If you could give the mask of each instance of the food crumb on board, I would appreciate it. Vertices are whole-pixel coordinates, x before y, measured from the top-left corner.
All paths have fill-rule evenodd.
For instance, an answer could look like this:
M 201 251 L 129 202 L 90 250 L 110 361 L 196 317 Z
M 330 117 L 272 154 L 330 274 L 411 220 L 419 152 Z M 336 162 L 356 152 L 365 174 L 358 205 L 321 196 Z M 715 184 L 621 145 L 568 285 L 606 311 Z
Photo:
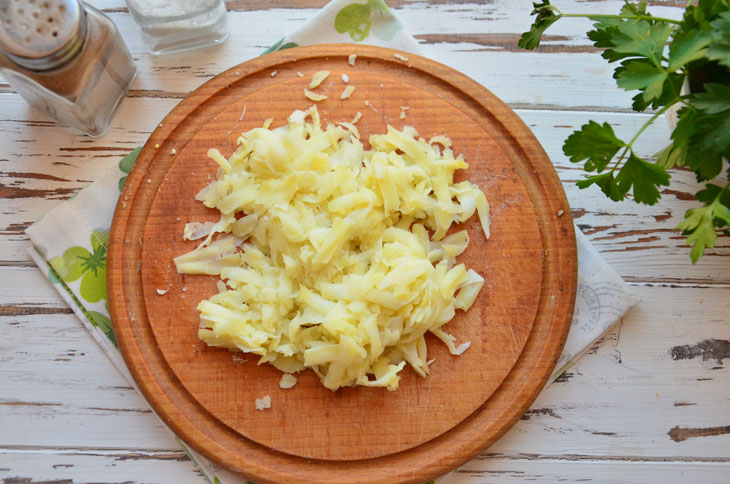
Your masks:
M 557 214 L 558 217 L 562 216 L 565 213 L 564 210 L 563 211 L 562 209 L 558 211 Z
M 304 77 L 304 74 L 300 72 L 297 72 L 297 76 L 301 78 L 302 77 Z
M 177 152 L 175 148 L 173 148 L 172 150 L 171 148 L 170 155 L 176 155 Z
M 353 125 L 357 123 L 360 119 L 362 117 L 362 113 L 358 111 L 351 122 Z
M 399 119 L 405 119 L 406 117 L 406 111 L 410 109 L 410 107 L 406 106 L 402 106 L 400 107 L 401 111 L 399 117 Z
M 305 97 L 315 102 L 318 102 L 328 98 L 326 97 L 328 96 L 315 93 L 306 88 L 305 87 L 304 92 Z
M 357 55 L 354 54 L 350 54 L 348 58 L 348 62 L 351 66 L 355 66 Z
M 169 291 L 169 287 L 168 289 L 156 289 L 157 294 L 160 295 L 164 295 Z
M 188 287 L 187 286 L 183 286 L 182 289 L 183 292 L 187 292 L 188 291 Z
M 396 53 L 394 53 L 393 56 L 397 59 L 405 63 L 409 62 L 408 61 L 408 58 L 400 54 Z
M 349 83 L 349 77 L 346 73 L 342 73 L 341 78 L 344 83 Z
M 325 70 L 321 70 L 323 71 L 318 71 L 314 73 L 311 80 L 309 85 L 309 89 L 314 89 L 318 87 L 330 74 L 330 72 Z
M 354 91 L 355 87 L 351 85 L 348 85 L 341 94 L 340 99 L 345 99 L 349 98 Z
M 267 395 L 260 399 L 258 398 L 255 399 L 255 408 L 258 410 L 263 410 L 271 408 L 271 396 Z
M 148 178 L 147 181 L 148 184 L 151 183 L 151 179 Z
M 279 387 L 283 389 L 289 389 L 295 386 L 297 382 L 297 378 L 293 375 L 288 373 L 284 373 L 281 378 L 279 383 Z
M 161 144 L 157 143 L 155 145 L 155 149 L 159 149 L 160 145 Z
M 276 76 L 279 73 L 277 72 L 279 71 L 275 70 L 271 72 L 270 75 L 272 78 Z
M 244 105 L 244 107 L 242 111 L 240 118 L 239 116 L 239 121 L 242 121 L 245 115 L 247 107 L 247 105 Z
M 239 363 L 239 364 L 247 362 L 248 360 L 239 354 L 233 354 L 232 357 L 232 361 L 235 363 Z
M 471 346 L 471 341 L 466 341 L 468 342 L 463 343 L 457 347 L 453 354 L 457 355 L 461 355 L 462 354 Z
M 431 359 L 427 361 L 427 365 L 429 366 L 435 362 L 437 360 L 433 359 Z

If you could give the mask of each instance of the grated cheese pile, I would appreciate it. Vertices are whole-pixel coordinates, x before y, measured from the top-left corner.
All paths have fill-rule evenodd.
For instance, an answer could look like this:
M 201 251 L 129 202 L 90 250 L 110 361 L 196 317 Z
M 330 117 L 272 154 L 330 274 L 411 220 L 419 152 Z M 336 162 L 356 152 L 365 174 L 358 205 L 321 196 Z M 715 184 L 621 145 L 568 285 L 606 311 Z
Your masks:
M 317 109 L 292 112 L 286 125 L 275 129 L 255 128 L 239 137 L 237 150 L 227 160 L 214 148 L 207 155 L 219 164 L 218 178 L 197 195 L 204 204 L 221 212 L 221 217 L 197 249 L 174 259 L 180 273 L 220 275 L 219 293 L 199 303 L 200 320 L 199 337 L 208 344 L 254 354 L 287 374 L 311 368 L 328 389 L 357 385 L 397 389 L 402 368 L 408 363 L 421 377 L 429 373 L 424 335 L 429 331 L 444 342 L 452 354 L 461 354 L 470 344 L 455 345 L 455 339 L 441 328 L 454 317 L 456 309 L 469 310 L 483 285 L 483 278 L 454 259 L 466 249 L 469 239 L 466 229 L 446 235 L 452 224 L 467 221 L 476 211 L 487 238 L 489 234 L 489 208 L 484 193 L 468 181 L 453 183 L 454 171 L 468 167 L 461 156 L 454 156 L 449 138 L 440 136 L 426 142 L 411 126 L 398 130 L 389 126 L 387 133 L 370 136 L 371 151 L 365 151 L 354 124 L 322 127 Z

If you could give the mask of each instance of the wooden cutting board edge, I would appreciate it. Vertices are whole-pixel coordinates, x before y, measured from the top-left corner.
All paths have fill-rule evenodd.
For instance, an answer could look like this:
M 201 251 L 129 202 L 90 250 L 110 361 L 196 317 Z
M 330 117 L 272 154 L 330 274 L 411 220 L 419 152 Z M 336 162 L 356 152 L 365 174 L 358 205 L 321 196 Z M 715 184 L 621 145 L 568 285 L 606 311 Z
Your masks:
M 151 346 L 140 345 L 140 341 L 154 342 L 154 335 L 137 322 L 145 310 L 134 306 L 133 295 L 124 292 L 124 283 L 137 272 L 136 257 L 124 259 L 122 253 L 140 256 L 140 248 L 130 237 L 125 230 L 131 213 L 145 210 L 145 204 L 134 203 L 143 179 L 166 171 L 173 157 L 166 160 L 163 154 L 171 149 L 168 139 L 177 126 L 164 120 L 145 145 L 120 197 L 110 236 L 108 285 L 110 294 L 121 293 L 121 298 L 110 298 L 110 312 L 117 328 L 126 334 L 118 339 L 121 352 L 126 356 L 133 352 L 145 353 L 144 364 L 129 368 L 145 397 L 168 426 L 185 441 L 208 458 L 226 465 L 260 482 L 332 482 L 333 478 L 342 483 L 403 482 L 422 482 L 451 470 L 494 442 L 516 422 L 540 392 L 550 375 L 562 349 L 572 316 L 577 280 L 577 261 L 573 228 L 569 207 L 561 184 L 547 156 L 528 129 L 510 109 L 478 83 L 436 62 L 407 53 L 399 53 L 408 57 L 412 68 L 443 79 L 461 90 L 502 123 L 509 122 L 506 132 L 511 134 L 524 159 L 530 160 L 533 175 L 521 173 L 523 180 L 538 176 L 542 193 L 552 193 L 537 209 L 545 250 L 544 287 L 558 287 L 556 295 L 542 291 L 538 316 L 522 355 L 498 391 L 474 414 L 443 435 L 411 450 L 373 461 L 333 462 L 312 461 L 274 452 L 239 436 L 228 435 L 240 451 L 233 451 L 208 437 L 209 432 L 232 433 L 230 429 L 212 419 L 202 433 L 193 422 L 187 422 L 178 407 L 195 407 L 196 403 L 181 392 L 169 370 L 165 376 L 164 361 L 160 361 L 153 367 L 148 363 L 161 358 Z M 182 119 L 194 112 L 206 99 L 222 88 L 254 72 L 273 68 L 279 63 L 321 55 L 324 49 L 328 55 L 346 57 L 353 53 L 363 58 L 379 58 L 391 61 L 397 51 L 367 46 L 329 45 L 300 48 L 277 52 L 236 66 L 207 82 L 172 110 L 177 118 Z M 162 394 L 148 382 L 164 375 L 172 385 L 163 385 Z M 524 381 L 538 382 L 528 386 Z M 489 111 L 485 105 L 485 100 L 489 100 Z

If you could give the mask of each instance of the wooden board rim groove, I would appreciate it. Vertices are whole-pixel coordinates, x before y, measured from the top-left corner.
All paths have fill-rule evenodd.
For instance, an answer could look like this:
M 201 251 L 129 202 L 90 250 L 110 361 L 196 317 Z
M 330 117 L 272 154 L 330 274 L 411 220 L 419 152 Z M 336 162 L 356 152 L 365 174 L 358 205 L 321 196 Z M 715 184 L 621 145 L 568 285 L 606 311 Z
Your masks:
M 140 254 L 138 244 L 125 244 L 127 225 L 133 210 L 141 210 L 135 202 L 142 181 L 153 170 L 166 172 L 155 158 L 154 144 L 160 143 L 160 152 L 188 143 L 172 143 L 167 140 L 180 124 L 170 127 L 165 120 L 148 140 L 121 194 L 110 236 L 109 275 L 110 310 L 122 352 L 133 375 L 144 395 L 166 423 L 181 437 L 205 456 L 246 474 L 260 482 L 330 482 L 335 475 L 337 482 L 422 482 L 456 467 L 493 442 L 507 430 L 529 406 L 544 385 L 559 355 L 570 324 L 575 294 L 577 265 L 573 227 L 562 186 L 549 160 L 529 130 L 509 108 L 476 82 L 438 63 L 405 52 L 411 67 L 457 88 L 503 126 L 536 175 L 542 190 L 552 190 L 545 206 L 536 207 L 545 249 L 543 274 L 557 285 L 556 304 L 546 306 L 547 291 L 541 291 L 541 311 L 522 353 L 536 356 L 535 362 L 526 362 L 522 355 L 499 389 L 473 414 L 448 432 L 411 450 L 383 458 L 344 462 L 318 461 L 280 454 L 239 436 L 239 450 L 244 449 L 249 453 L 248 459 L 209 438 L 210 427 L 204 432 L 186 419 L 175 406 L 181 404 L 195 405 L 175 383 L 177 377 L 168 369 L 164 392 L 160 393 L 149 382 L 164 368 L 153 368 L 147 359 L 139 366 L 129 363 L 128 355 L 139 351 L 155 358 L 153 347 L 141 348 L 137 338 L 144 338 L 146 329 L 137 323 L 144 311 L 129 316 L 127 307 L 134 308 L 134 294 L 124 291 L 126 282 L 135 274 L 135 258 L 124 260 L 124 254 Z M 395 63 L 392 50 L 366 46 L 330 45 L 292 49 L 257 58 L 232 68 L 204 84 L 178 105 L 171 113 L 191 115 L 211 97 L 231 84 L 252 74 L 292 60 L 329 56 L 346 57 L 355 52 L 360 59 L 371 58 Z M 509 411 L 497 425 L 489 410 L 498 404 L 507 407 Z M 219 432 L 234 432 L 217 421 L 207 423 Z M 529 377 L 533 384 L 528 388 L 518 380 Z M 500 121 L 510 119 L 511 130 Z M 203 95 L 208 89 L 213 93 L 209 96 Z M 122 293 L 122 299 L 110 295 Z M 446 71 L 448 80 L 441 77 Z

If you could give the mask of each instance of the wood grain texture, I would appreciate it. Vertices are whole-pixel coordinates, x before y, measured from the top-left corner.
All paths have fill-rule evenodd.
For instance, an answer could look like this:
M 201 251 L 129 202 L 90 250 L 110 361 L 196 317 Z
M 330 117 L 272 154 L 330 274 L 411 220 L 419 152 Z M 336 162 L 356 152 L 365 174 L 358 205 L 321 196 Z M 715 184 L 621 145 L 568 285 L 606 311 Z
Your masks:
M 720 235 L 714 248 L 694 265 L 688 264 L 689 254 L 684 238 L 676 228 L 687 210 L 698 205 L 691 195 L 701 188 L 691 171 L 672 172 L 672 189 L 654 206 L 639 205 L 630 200 L 619 203 L 608 201 L 596 186 L 582 191 L 574 183 L 583 176 L 581 168 L 567 160 L 561 149 L 563 141 L 571 132 L 590 120 L 608 122 L 622 139 L 630 138 L 650 114 L 568 112 L 537 109 L 516 109 L 516 113 L 531 129 L 551 159 L 561 179 L 574 215 L 574 220 L 616 271 L 634 281 L 660 281 L 667 284 L 730 283 L 730 273 L 720 261 L 730 256 L 730 238 Z M 54 123 L 34 129 L 32 137 L 47 141 L 42 145 L 29 142 L 20 127 L 0 131 L 0 143 L 6 147 L 10 160 L 0 160 L 0 179 L 7 187 L 20 189 L 31 198 L 4 198 L 4 208 L 0 213 L 0 265 L 32 265 L 25 252 L 28 242 L 23 229 L 87 184 L 98 174 L 115 169 L 119 159 L 130 150 L 144 143 L 151 132 L 180 100 L 172 98 L 131 98 L 121 104 L 108 135 L 92 144 L 106 149 L 102 151 L 87 151 L 91 140 L 82 136 L 64 136 L 69 130 Z M 646 131 L 637 144 L 638 154 L 650 156 L 660 150 L 669 140 L 669 127 L 660 121 Z M 18 95 L 0 95 L 5 115 L 0 111 L 0 121 L 28 116 L 33 123 L 43 119 L 41 112 L 30 111 Z M 69 191 L 64 195 L 58 195 L 60 190 Z
M 672 359 L 673 347 L 694 346 L 707 339 L 728 339 L 727 316 L 730 306 L 727 287 L 696 287 L 633 285 L 642 302 L 626 316 L 620 326 L 592 347 L 567 374 L 543 391 L 531 408 L 504 436 L 486 451 L 475 465 L 489 470 L 488 456 L 521 459 L 525 454 L 563 459 L 567 466 L 582 459 L 633 462 L 654 458 L 666 462 L 713 461 L 730 463 L 730 434 L 674 441 L 667 435 L 671 428 L 710 428 L 727 425 L 728 389 L 730 382 L 729 360 L 694 358 Z M 0 317 L 0 400 L 14 405 L 0 405 L 0 420 L 4 425 L 0 438 L 0 448 L 53 449 L 112 448 L 122 450 L 177 450 L 177 444 L 140 396 L 130 387 L 76 320 L 75 314 Z M 149 481 L 129 469 L 129 480 Z M 48 282 L 36 288 L 54 293 Z M 33 275 L 39 271 L 28 268 L 22 271 Z M 119 482 L 108 478 L 92 482 Z M 702 303 L 702 313 L 693 308 Z M 5 296 L 19 298 L 16 292 Z
M 564 157 L 560 146 L 569 133 L 590 119 L 611 124 L 620 137 L 630 137 L 648 116 L 627 111 L 634 93 L 617 89 L 608 64 L 596 54 L 585 52 L 590 21 L 560 21 L 549 29 L 545 52 L 518 52 L 504 39 L 521 34 L 530 23 L 531 2 L 506 0 L 456 2 L 388 1 L 408 30 L 417 36 L 430 57 L 469 75 L 510 105 L 533 131 L 556 166 L 577 222 L 611 266 L 629 282 L 643 302 L 623 318 L 623 323 L 582 357 L 566 375 L 543 392 L 529 413 L 492 447 L 443 480 L 445 484 L 492 484 L 571 481 L 602 483 L 663 482 L 726 483 L 730 464 L 730 435 L 709 435 L 676 442 L 667 435 L 671 428 L 710 429 L 728 425 L 729 360 L 671 359 L 672 347 L 696 347 L 707 339 L 730 340 L 727 322 L 730 311 L 730 238 L 721 235 L 718 247 L 696 265 L 689 264 L 688 249 L 675 227 L 687 209 L 697 204 L 687 197 L 701 188 L 690 172 L 674 171 L 671 191 L 654 207 L 609 201 L 597 190 L 577 190 L 574 182 L 582 173 Z M 78 135 L 27 106 L 7 84 L 0 85 L 0 185 L 21 189 L 26 198 L 0 198 L 0 305 L 24 310 L 24 315 L 0 314 L 0 403 L 0 461 L 0 481 L 192 484 L 207 482 L 187 461 L 166 458 L 181 453 L 175 440 L 113 366 L 73 314 L 61 313 L 67 306 L 27 256 L 24 228 L 73 194 L 58 189 L 82 189 L 134 147 L 142 144 L 168 111 L 191 90 L 228 67 L 255 56 L 314 13 L 323 0 L 230 1 L 231 39 L 220 47 L 164 57 L 148 56 L 123 0 L 91 0 L 92 4 L 108 11 L 133 55 L 139 72 L 129 96 L 119 108 L 105 137 L 93 139 Z M 620 0 L 559 0 L 562 11 L 615 13 L 624 2 Z M 669 142 L 669 130 L 661 119 L 640 138 L 642 155 L 656 153 Z M 648 2 L 651 13 L 677 19 L 685 1 Z
M 239 65 L 194 92 L 164 120 L 145 146 L 120 199 L 110 239 L 109 270 L 110 306 L 117 336 L 127 363 L 148 400 L 176 432 L 205 455 L 262 481 L 319 482 L 335 471 L 342 482 L 408 482 L 433 477 L 462 462 L 505 432 L 539 392 L 562 346 L 572 310 L 575 287 L 575 247 L 564 195 L 549 160 L 527 129 L 509 109 L 476 83 L 439 64 L 412 55 L 407 65 L 394 58 L 391 51 L 369 47 L 335 46 L 292 50 Z M 441 347 L 430 345 L 439 365 L 425 383 L 408 374 L 397 393 L 350 388 L 334 394 L 320 387 L 314 376 L 305 374 L 294 393 L 277 389 L 278 372 L 249 364 L 237 369 L 225 350 L 196 349 L 196 302 L 214 291 L 213 278 L 184 278 L 176 273 L 171 258 L 191 249 L 178 241 L 184 221 L 175 222 L 181 207 L 192 220 L 208 215 L 203 208 L 187 208 L 215 169 L 202 156 L 210 146 L 234 145 L 235 129 L 249 129 L 271 114 L 283 118 L 291 111 L 309 104 L 300 94 L 308 81 L 295 75 L 338 66 L 347 72 L 359 96 L 345 102 L 334 100 L 343 87 L 330 81 L 323 91 L 334 99 L 319 105 L 327 120 L 349 119 L 364 99 L 370 104 L 359 124 L 365 134 L 385 131 L 386 121 L 394 122 L 402 104 L 412 107 L 409 121 L 426 137 L 446 132 L 474 167 L 465 173 L 499 203 L 494 206 L 493 240 L 480 243 L 476 226 L 470 227 L 474 243 L 463 259 L 488 277 L 488 296 L 480 300 L 471 312 L 451 323 L 458 338 L 472 341 L 472 348 L 461 361 L 447 356 Z M 268 392 L 275 397 L 272 412 L 256 413 L 252 400 Z M 346 64 L 350 53 L 359 55 L 355 69 Z M 162 299 L 155 291 L 163 286 L 171 289 Z M 379 470 L 375 475 L 370 460 L 377 457 Z M 317 465 L 292 456 L 318 459 Z M 192 173 L 202 181 L 190 183 Z

